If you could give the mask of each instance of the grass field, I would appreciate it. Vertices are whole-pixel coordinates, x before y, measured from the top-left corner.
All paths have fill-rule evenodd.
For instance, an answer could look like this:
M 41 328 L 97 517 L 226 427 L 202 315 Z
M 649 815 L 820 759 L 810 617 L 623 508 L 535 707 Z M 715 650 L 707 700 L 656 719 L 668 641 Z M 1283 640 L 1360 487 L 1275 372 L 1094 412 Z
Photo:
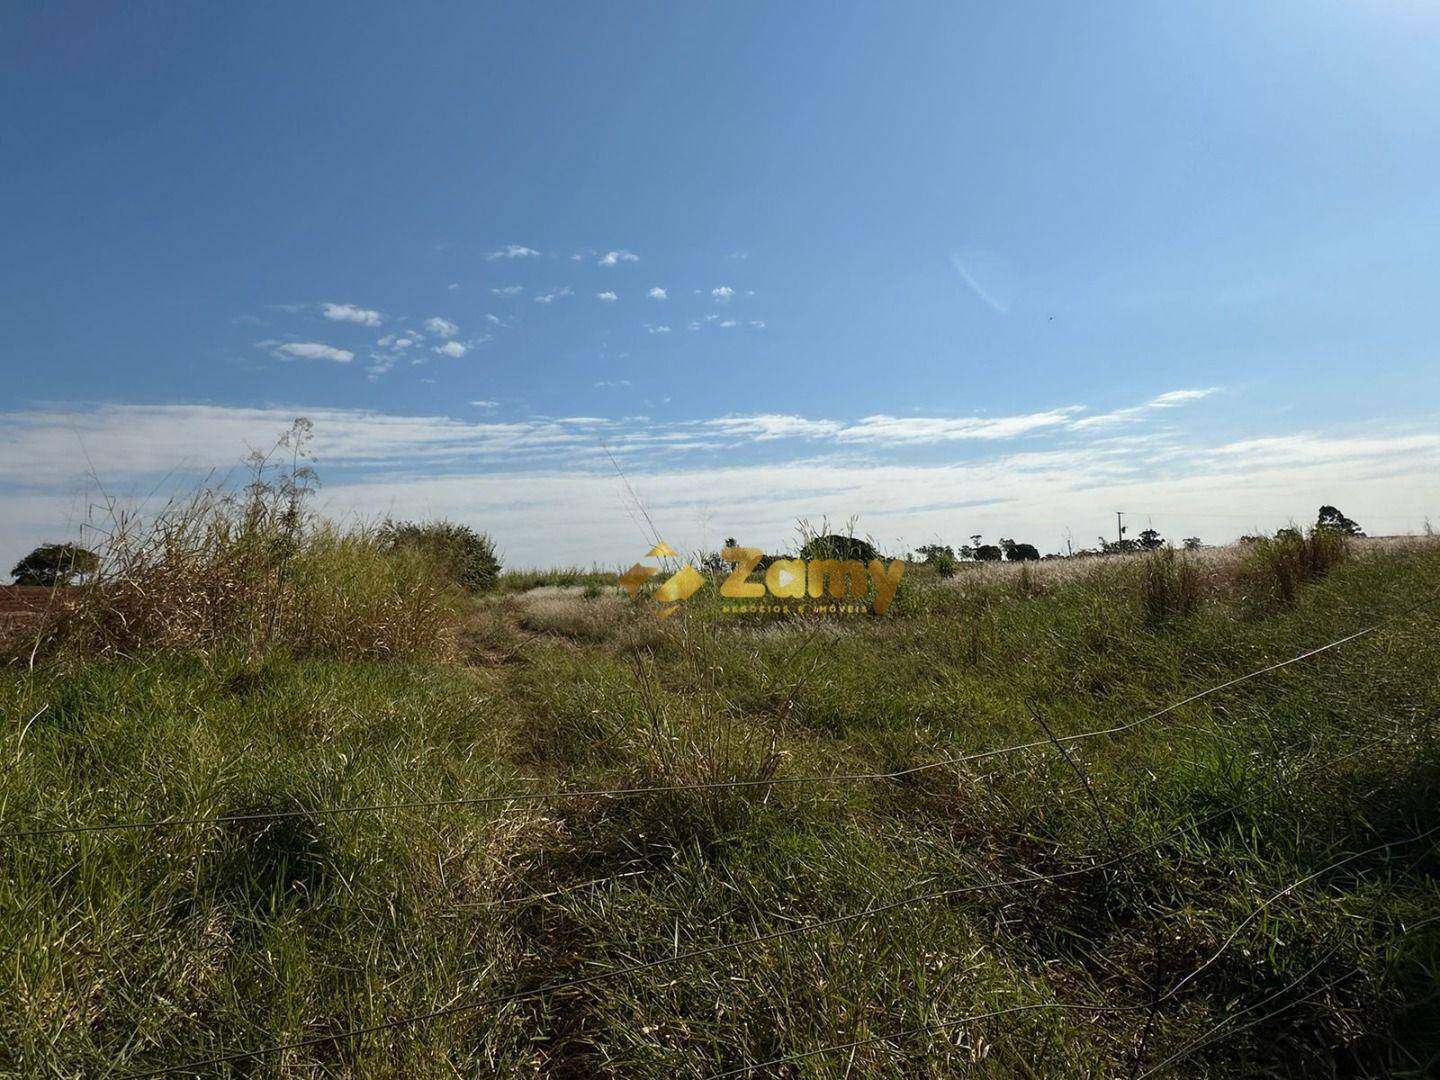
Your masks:
M 927 1076 L 1082 1077 L 1427 1076 L 1440 1069 L 1440 604 L 1413 607 L 1440 588 L 1440 543 L 1352 543 L 1347 556 L 1296 577 L 1273 554 L 1246 549 L 964 569 L 946 581 L 912 570 L 884 618 L 727 617 L 708 588 L 667 621 L 593 576 L 511 578 L 500 590 L 435 610 L 454 622 L 443 648 L 354 649 L 355 633 L 307 632 L 304 648 L 196 642 L 14 663 L 0 676 L 0 1073 L 31 1076 L 457 1077 Z M 1152 717 L 1164 706 L 1378 623 L 1374 632 Z M 42 830 L 164 820 L 172 823 L 92 832 Z

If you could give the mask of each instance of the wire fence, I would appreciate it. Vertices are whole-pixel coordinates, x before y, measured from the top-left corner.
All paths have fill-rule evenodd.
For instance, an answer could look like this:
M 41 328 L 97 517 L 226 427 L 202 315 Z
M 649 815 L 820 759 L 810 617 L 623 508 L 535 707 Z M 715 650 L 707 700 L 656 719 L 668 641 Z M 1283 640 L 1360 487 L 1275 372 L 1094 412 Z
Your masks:
M 132 1080 L 171 1075 L 268 1057 L 278 1053 L 347 1041 L 488 1008 L 573 990 L 661 968 L 867 920 L 910 907 L 992 890 L 1030 888 L 1115 867 L 1208 823 L 1234 813 L 1272 793 L 1268 789 L 1199 818 L 1189 816 L 1160 838 L 1069 870 L 971 884 L 915 894 L 864 909 L 535 987 L 459 1002 L 373 1024 L 129 1074 Z M 0 839 L 14 840 L 74 833 L 78 834 L 407 809 L 494 804 L 563 798 L 622 798 L 673 792 L 827 783 L 894 780 L 930 770 L 984 760 L 1002 755 L 1125 733 L 1216 693 L 1343 646 L 1440 599 L 1439 592 L 1381 618 L 1366 627 L 1306 651 L 1208 687 L 1129 722 L 1100 729 L 950 757 L 912 767 L 885 772 L 863 772 L 604 789 L 559 790 L 355 806 L 46 827 L 0 833 Z M 1284 896 L 1331 871 L 1379 851 L 1421 840 L 1440 832 L 1439 825 L 1401 841 L 1390 841 L 1346 856 L 1287 885 L 1268 898 L 1237 925 L 1218 950 L 1146 1007 L 1061 1003 L 1027 1003 L 884 1036 L 870 1037 L 743 1067 L 716 1075 L 730 1076 L 797 1059 L 1013 1013 L 1044 1008 L 1086 1010 L 1094 1013 L 1150 1011 L 1173 998 L 1221 957 L 1248 925 Z M 1301 775 L 1337 764 L 1385 744 L 1386 740 L 1375 740 L 1300 770 Z M 1147 1075 L 1204 1047 L 1199 1039 L 1142 1075 Z
M 32 839 L 50 836 L 235 823 L 393 811 L 479 806 L 565 799 L 630 798 L 685 792 L 785 787 L 794 785 L 891 781 L 934 770 L 978 762 L 1011 754 L 1122 734 L 1152 722 L 1204 698 L 1309 659 L 1369 635 L 1392 622 L 1440 600 L 1439 592 L 1389 614 L 1364 628 L 1295 655 L 1210 686 L 1131 721 L 1104 728 L 942 758 L 919 765 L 890 771 L 855 772 L 596 789 L 564 789 L 370 804 L 86 824 L 69 824 L 0 832 L 0 840 Z
M 1138 855 L 1156 849 L 1191 830 L 1230 815 L 1272 794 L 1266 790 L 1198 818 L 1189 817 L 1159 838 L 1094 863 L 1064 871 L 973 884 L 921 893 L 856 911 L 727 942 L 722 942 L 672 955 L 527 989 L 461 1002 L 375 1024 L 159 1068 L 127 1075 L 126 1080 L 137 1080 L 214 1067 L 353 1039 L 493 1007 L 578 989 L 678 964 L 862 921 L 921 904 L 1001 889 L 1034 887 L 1093 873 L 1119 865 Z M 1328 768 L 1385 744 L 1385 740 L 1376 740 L 1300 770 L 1300 775 Z M 1395 841 L 1344 858 L 1338 866 L 1382 848 L 1410 841 Z M 1277 897 L 1299 886 L 1294 882 Z M 1440 832 L 1438 825 L 1421 836 Z M 1306 881 L 1323 873 L 1307 874 Z M 1222 946 L 1227 949 L 1234 936 Z M 1178 986 L 1166 998 L 1178 992 Z

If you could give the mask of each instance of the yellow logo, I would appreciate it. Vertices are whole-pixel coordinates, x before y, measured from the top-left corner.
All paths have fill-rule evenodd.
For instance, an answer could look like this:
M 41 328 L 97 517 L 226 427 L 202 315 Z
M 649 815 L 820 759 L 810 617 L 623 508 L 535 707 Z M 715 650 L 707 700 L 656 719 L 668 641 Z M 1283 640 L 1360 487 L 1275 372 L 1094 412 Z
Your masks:
M 768 595 L 790 601 L 864 599 L 873 584 L 875 592 L 874 613 L 883 614 L 891 604 L 905 569 L 904 561 L 872 559 L 868 566 L 858 559 L 775 559 L 765 568 L 761 580 L 750 579 L 765 557 L 760 548 L 726 547 L 719 555 L 735 566 L 720 586 L 721 597 L 733 600 L 757 600 Z M 656 611 L 657 617 L 667 618 L 706 583 L 706 577 L 687 562 L 655 590 L 653 597 L 664 605 Z M 661 570 L 638 562 L 619 577 L 619 583 L 633 596 L 637 596 L 647 581 Z M 678 553 L 663 541 L 651 548 L 646 557 L 678 557 Z
M 679 604 L 695 593 L 705 582 L 704 576 L 687 562 L 682 568 L 658 587 L 653 595 L 665 606 L 655 612 L 658 618 L 667 618 L 678 609 Z M 636 596 L 649 578 L 660 572 L 658 568 L 637 563 L 619 577 L 619 582 L 632 597 Z M 662 558 L 667 557 L 678 557 L 678 552 L 662 541 L 646 552 L 646 557 Z

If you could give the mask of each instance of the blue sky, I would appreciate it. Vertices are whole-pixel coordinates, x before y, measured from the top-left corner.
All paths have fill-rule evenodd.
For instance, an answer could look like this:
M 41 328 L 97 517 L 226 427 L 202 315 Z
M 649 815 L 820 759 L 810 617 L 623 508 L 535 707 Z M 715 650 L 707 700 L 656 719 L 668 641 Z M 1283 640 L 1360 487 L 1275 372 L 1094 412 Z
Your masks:
M 1363 5 L 615 5 L 8 5 L 0 18 L 5 253 L 0 269 L 2 559 L 80 523 L 96 483 L 127 496 L 237 459 L 300 413 L 314 417 L 324 509 L 334 514 L 449 514 L 494 532 L 515 563 L 628 561 L 639 537 L 612 454 L 672 544 L 781 543 L 798 516 L 848 518 L 888 545 L 1011 534 L 1048 550 L 1091 542 L 1121 508 L 1171 534 L 1222 540 L 1336 503 L 1375 532 L 1415 529 L 1440 512 L 1435 300 L 1440 289 L 1440 13 L 1399 0 Z

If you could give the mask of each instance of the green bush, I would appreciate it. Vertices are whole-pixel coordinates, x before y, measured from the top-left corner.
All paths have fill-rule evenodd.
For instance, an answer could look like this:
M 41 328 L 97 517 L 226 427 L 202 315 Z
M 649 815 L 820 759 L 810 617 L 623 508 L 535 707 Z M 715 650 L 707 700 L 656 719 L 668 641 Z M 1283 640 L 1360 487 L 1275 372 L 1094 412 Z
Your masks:
M 1201 576 L 1192 561 L 1179 554 L 1172 548 L 1161 548 L 1150 552 L 1145 556 L 1142 568 L 1141 591 L 1142 606 L 1149 622 L 1159 623 L 1188 614 L 1199 604 L 1202 593 Z
M 951 577 L 957 572 L 958 561 L 952 548 L 947 545 L 934 544 L 921 546 L 915 552 L 923 557 L 925 566 L 930 568 L 938 577 L 945 578 Z
M 492 538 L 463 524 L 441 520 L 423 523 L 388 522 L 381 528 L 381 535 L 393 550 L 410 550 L 422 553 L 451 577 L 455 583 L 470 592 L 482 592 L 494 588 L 499 580 L 501 566 Z
M 1347 556 L 1349 550 L 1345 534 L 1335 528 L 1317 527 L 1303 533 L 1297 528 L 1280 529 L 1273 537 L 1257 537 L 1252 540 L 1241 568 L 1240 577 L 1247 600 L 1257 610 L 1287 608 L 1295 604 L 1301 584 L 1323 577 Z
M 872 560 L 880 557 L 874 546 L 865 540 L 852 536 L 837 534 L 815 535 L 807 540 L 799 550 L 798 557 L 805 560 L 822 559 L 856 560 L 867 564 Z

